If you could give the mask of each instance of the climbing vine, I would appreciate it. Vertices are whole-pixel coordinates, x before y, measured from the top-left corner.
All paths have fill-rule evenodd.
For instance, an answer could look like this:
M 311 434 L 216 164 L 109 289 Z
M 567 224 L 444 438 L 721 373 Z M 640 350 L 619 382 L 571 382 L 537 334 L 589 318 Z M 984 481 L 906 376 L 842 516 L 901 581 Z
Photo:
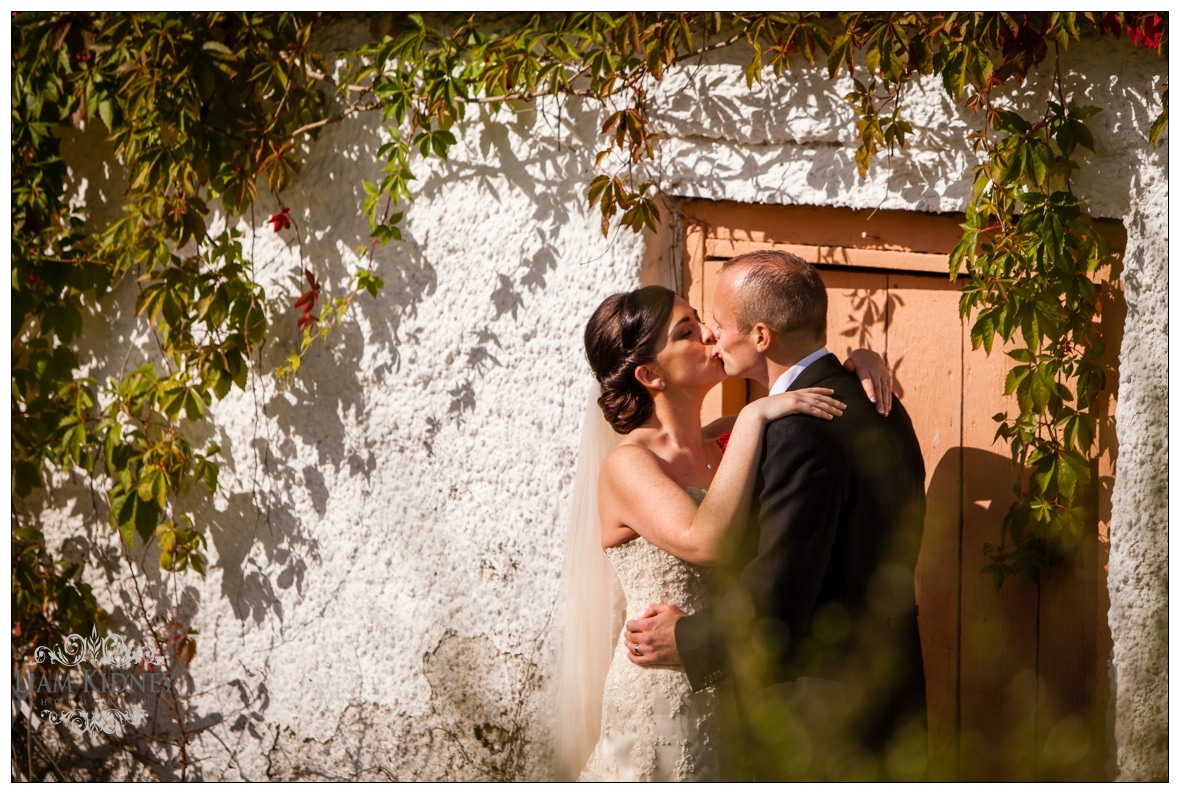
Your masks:
M 906 95 L 917 78 L 936 75 L 952 100 L 975 112 L 981 126 L 970 136 L 979 159 L 962 239 L 950 257 L 949 272 L 968 279 L 960 305 L 976 348 L 1017 340 L 1004 390 L 1016 398 L 1018 414 L 997 416 L 997 436 L 1010 442 L 1013 460 L 1027 471 L 992 557 L 997 580 L 1017 571 L 1034 577 L 1070 552 L 1080 535 L 1096 434 L 1093 404 L 1105 381 L 1093 332 L 1099 271 L 1111 263 L 1110 251 L 1073 186 L 1095 143 L 1086 122 L 1102 109 L 1079 104 L 1061 58 L 1084 37 L 1118 36 L 1167 57 L 1167 15 L 1123 12 L 983 13 L 594 13 L 435 15 L 371 14 L 370 41 L 346 53 L 320 53 L 313 34 L 336 17 L 320 14 L 217 12 L 175 13 L 14 13 L 12 21 L 12 512 L 13 662 L 62 635 L 106 627 L 108 616 L 81 577 L 81 563 L 54 558 L 37 525 L 36 491 L 74 474 L 88 481 L 135 576 L 132 550 L 152 547 L 155 563 L 171 577 L 205 572 L 203 517 L 183 512 L 178 500 L 189 488 L 217 491 L 218 445 L 194 448 L 184 424 L 206 420 L 210 406 L 261 375 L 293 376 L 305 356 L 365 293 L 378 298 L 382 285 L 373 252 L 398 239 L 418 160 L 447 156 L 466 113 L 553 98 L 601 105 L 604 122 L 586 199 L 600 211 L 604 235 L 614 226 L 655 230 L 660 220 L 659 134 L 650 114 L 650 93 L 663 76 L 726 48 L 745 55 L 747 84 L 790 79 L 791 68 L 821 66 L 832 79 L 849 76 L 857 133 L 856 165 L 862 177 L 916 133 L 906 117 Z M 298 217 L 282 200 L 320 129 L 360 114 L 378 114 L 385 124 L 380 178 L 363 186 L 369 262 L 332 295 L 306 265 L 293 275 L 291 295 L 268 296 L 256 279 L 245 227 L 302 241 Z M 155 352 L 143 366 L 99 384 L 77 342 L 96 313 L 134 313 Z M 106 204 L 80 196 L 62 156 L 62 129 L 101 129 L 123 182 Z M 139 619 L 160 651 L 187 665 L 197 648 L 181 615 L 160 613 L 141 597 Z M 293 323 L 298 339 L 279 368 L 265 372 L 259 350 L 290 335 L 278 323 Z M 1009 89 L 1034 71 L 1051 74 L 1042 97 L 1014 103 Z M 1155 145 L 1167 129 L 1167 84 L 1150 137 Z
M 22 512 L 20 499 L 67 475 L 82 474 L 115 530 L 130 572 L 136 614 L 128 615 L 172 675 L 193 660 L 197 644 L 183 614 L 165 611 L 138 572 L 133 551 L 151 546 L 166 583 L 189 569 L 204 575 L 205 523 L 178 508 L 179 496 L 192 487 L 215 491 L 219 474 L 217 445 L 194 449 L 182 425 L 203 419 L 212 402 L 245 387 L 270 328 L 266 296 L 256 280 L 239 231 L 227 221 L 212 229 L 209 202 L 215 199 L 229 218 L 251 211 L 260 180 L 277 195 L 299 169 L 295 129 L 323 113 L 324 97 L 307 75 L 323 61 L 308 48 L 310 20 L 287 14 L 21 14 L 12 20 L 12 329 L 13 655 L 14 677 L 37 646 L 54 647 L 65 635 L 107 631 L 108 616 L 81 578 L 81 564 L 55 559 L 46 548 L 34 510 Z M 147 363 L 102 384 L 86 375 L 78 344 L 87 317 L 139 314 L 156 350 Z M 80 204 L 62 156 L 62 129 L 89 125 L 104 129 L 125 181 L 113 215 L 100 202 Z M 157 750 L 176 761 L 180 779 L 186 777 L 186 734 L 181 682 L 176 677 L 162 696 L 175 722 Z M 22 725 L 28 743 L 14 742 L 14 769 L 37 780 L 33 735 Z
M 412 155 L 446 157 L 456 138 L 450 131 L 472 105 L 499 105 L 551 96 L 597 101 L 607 108 L 588 201 L 600 209 L 604 236 L 616 214 L 631 230 L 655 229 L 659 218 L 659 180 L 648 167 L 660 139 L 648 113 L 648 91 L 670 69 L 724 48 L 743 48 L 749 57 L 745 73 L 748 86 L 783 75 L 802 60 L 814 67 L 822 58 L 832 79 L 847 73 L 854 86 L 846 98 L 856 110 L 858 142 L 855 161 L 863 178 L 880 152 L 902 148 L 914 128 L 905 116 L 905 91 L 921 76 L 937 75 L 950 98 L 975 112 L 983 124 L 969 137 L 980 160 L 962 239 L 950 256 L 950 274 L 969 278 L 960 304 L 962 316 L 973 319 L 971 343 L 991 353 L 996 336 L 1024 345 L 1007 353 L 1014 361 L 1004 391 L 1017 397 L 1018 415 L 999 415 L 997 437 L 1009 440 L 1014 463 L 1027 470 L 1003 524 L 1003 541 L 989 550 L 997 585 L 1017 571 L 1035 580 L 1079 546 L 1097 429 L 1092 405 L 1105 380 L 1093 331 L 1099 271 L 1112 264 L 1111 252 L 1073 188 L 1082 150 L 1093 150 L 1093 136 L 1085 122 L 1101 109 L 1076 104 L 1060 68 L 1063 53 L 1084 35 L 1127 35 L 1133 44 L 1167 54 L 1166 16 L 1150 13 L 791 13 L 581 14 L 534 16 L 497 30 L 475 16 L 457 19 L 449 27 L 431 27 L 418 15 L 380 17 L 373 23 L 374 41 L 350 54 L 354 66 L 344 74 L 353 103 L 343 112 L 380 107 L 388 124 L 384 178 L 367 189 L 366 211 L 381 241 L 397 236 L 398 207 L 410 198 Z M 1010 88 L 1047 62 L 1053 73 L 1044 96 L 1015 107 L 1008 98 Z M 1161 97 L 1164 107 L 1150 133 L 1154 145 L 1167 125 L 1166 84 Z

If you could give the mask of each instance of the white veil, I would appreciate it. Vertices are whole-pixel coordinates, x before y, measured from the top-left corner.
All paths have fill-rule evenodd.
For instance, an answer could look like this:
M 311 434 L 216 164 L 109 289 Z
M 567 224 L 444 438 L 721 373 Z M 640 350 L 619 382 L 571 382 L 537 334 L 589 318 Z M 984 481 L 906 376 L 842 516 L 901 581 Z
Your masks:
M 560 779 L 575 780 L 591 754 L 599 735 L 604 682 L 625 616 L 625 600 L 612 565 L 602 550 L 598 505 L 598 477 L 601 463 L 620 438 L 605 420 L 597 403 L 601 387 L 594 382 L 587 403 L 573 488 L 562 584 L 563 640 L 559 656 L 555 736 Z

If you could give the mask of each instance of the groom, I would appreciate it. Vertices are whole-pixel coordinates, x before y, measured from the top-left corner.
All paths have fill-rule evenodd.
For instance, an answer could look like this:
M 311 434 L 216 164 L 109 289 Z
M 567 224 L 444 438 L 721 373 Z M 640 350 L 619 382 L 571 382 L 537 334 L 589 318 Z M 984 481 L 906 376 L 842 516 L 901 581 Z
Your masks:
M 728 375 L 758 380 L 774 393 L 812 386 L 828 387 L 849 407 L 831 422 L 802 415 L 786 416 L 768 425 L 749 522 L 732 566 L 730 587 L 711 609 L 688 616 L 670 604 L 654 605 L 640 618 L 627 621 L 626 646 L 651 649 L 630 657 L 635 664 L 683 664 L 694 690 L 732 676 L 738 705 L 736 735 L 748 768 L 738 773 L 762 780 L 921 779 L 926 767 L 925 690 L 913 579 L 925 508 L 924 465 L 910 419 L 896 398 L 887 417 L 879 414 L 855 378 L 825 349 L 827 292 L 815 268 L 787 252 L 761 251 L 736 257 L 723 266 L 713 302 L 717 349 Z

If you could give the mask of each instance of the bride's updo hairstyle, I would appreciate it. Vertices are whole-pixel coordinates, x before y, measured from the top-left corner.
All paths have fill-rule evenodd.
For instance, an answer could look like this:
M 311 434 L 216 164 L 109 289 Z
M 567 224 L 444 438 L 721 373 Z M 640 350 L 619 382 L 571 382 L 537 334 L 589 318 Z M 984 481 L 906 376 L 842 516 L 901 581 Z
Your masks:
M 588 361 L 602 389 L 598 402 L 605 418 L 617 433 L 624 434 L 642 425 L 654 411 L 654 402 L 649 392 L 634 376 L 637 368 L 654 360 L 673 308 L 675 293 L 662 286 L 649 286 L 631 292 L 612 295 L 597 308 L 586 327 L 584 339 Z

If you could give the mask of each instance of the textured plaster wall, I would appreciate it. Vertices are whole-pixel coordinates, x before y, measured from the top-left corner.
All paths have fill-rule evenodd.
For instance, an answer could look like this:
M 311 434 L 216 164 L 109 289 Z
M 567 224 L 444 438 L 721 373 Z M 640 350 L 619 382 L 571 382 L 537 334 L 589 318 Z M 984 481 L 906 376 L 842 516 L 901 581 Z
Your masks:
M 677 271 L 675 223 L 658 235 L 600 234 L 598 214 L 584 205 L 601 120 L 596 110 L 573 101 L 468 117 L 449 161 L 415 165 L 417 198 L 403 222 L 404 240 L 379 251 L 372 267 L 387 284 L 377 301 L 362 295 L 343 326 L 315 348 L 290 384 L 262 377 L 215 406 L 216 432 L 201 424 L 186 429 L 195 444 L 220 443 L 227 460 L 217 495 L 190 494 L 184 507 L 209 524 L 209 576 L 162 579 L 149 562 L 143 585 L 201 633 L 192 675 L 191 774 L 210 779 L 540 779 L 550 775 L 549 680 L 568 495 L 589 378 L 580 347 L 584 321 L 603 296 L 645 282 L 673 282 Z M 1128 313 L 1119 387 L 1119 456 L 1112 524 L 1111 587 L 1119 769 L 1130 780 L 1166 774 L 1166 565 L 1166 331 L 1167 149 L 1149 150 L 1144 98 L 1155 96 L 1153 56 L 1108 43 L 1100 57 L 1076 46 L 1068 64 L 1106 111 L 1081 191 L 1097 214 L 1124 219 L 1129 235 L 1125 282 Z M 670 75 L 650 100 L 664 137 L 657 173 L 669 195 L 767 203 L 957 211 L 969 193 L 971 157 L 963 134 L 977 122 L 960 118 L 937 84 L 920 84 L 907 98 L 915 131 L 909 147 L 858 180 L 846 86 L 799 68 L 777 86 L 747 91 L 741 65 L 721 61 Z M 279 337 L 262 352 L 267 371 L 296 345 L 294 309 L 305 265 L 336 295 L 363 262 L 352 252 L 366 239 L 360 180 L 379 178 L 374 156 L 384 134 L 374 118 L 328 126 L 309 148 L 306 170 L 282 197 L 300 231 L 274 234 L 262 219 L 281 204 L 263 199 L 253 227 L 241 226 L 260 281 L 278 312 Z M 143 625 L 102 509 L 78 483 L 62 477 L 40 507 L 48 529 L 73 555 L 90 557 L 92 581 L 126 626 Z M 126 371 L 155 356 L 150 334 L 117 307 L 131 306 L 130 283 L 102 306 L 87 342 L 95 376 Z M 117 199 L 118 181 L 93 155 L 93 140 L 71 148 L 81 190 Z
M 1116 411 L 1118 434 L 1118 462 L 1113 495 L 1109 579 L 1110 606 L 1109 619 L 1113 641 L 1112 687 L 1115 694 L 1115 733 L 1120 781 L 1168 779 L 1168 593 L 1169 575 L 1168 421 L 1169 391 L 1167 343 L 1169 336 L 1168 288 L 1168 158 L 1165 150 L 1145 156 L 1131 174 L 1130 201 L 1123 219 L 1129 235 L 1123 278 L 1127 308 L 1125 335 L 1120 354 L 1119 398 Z

